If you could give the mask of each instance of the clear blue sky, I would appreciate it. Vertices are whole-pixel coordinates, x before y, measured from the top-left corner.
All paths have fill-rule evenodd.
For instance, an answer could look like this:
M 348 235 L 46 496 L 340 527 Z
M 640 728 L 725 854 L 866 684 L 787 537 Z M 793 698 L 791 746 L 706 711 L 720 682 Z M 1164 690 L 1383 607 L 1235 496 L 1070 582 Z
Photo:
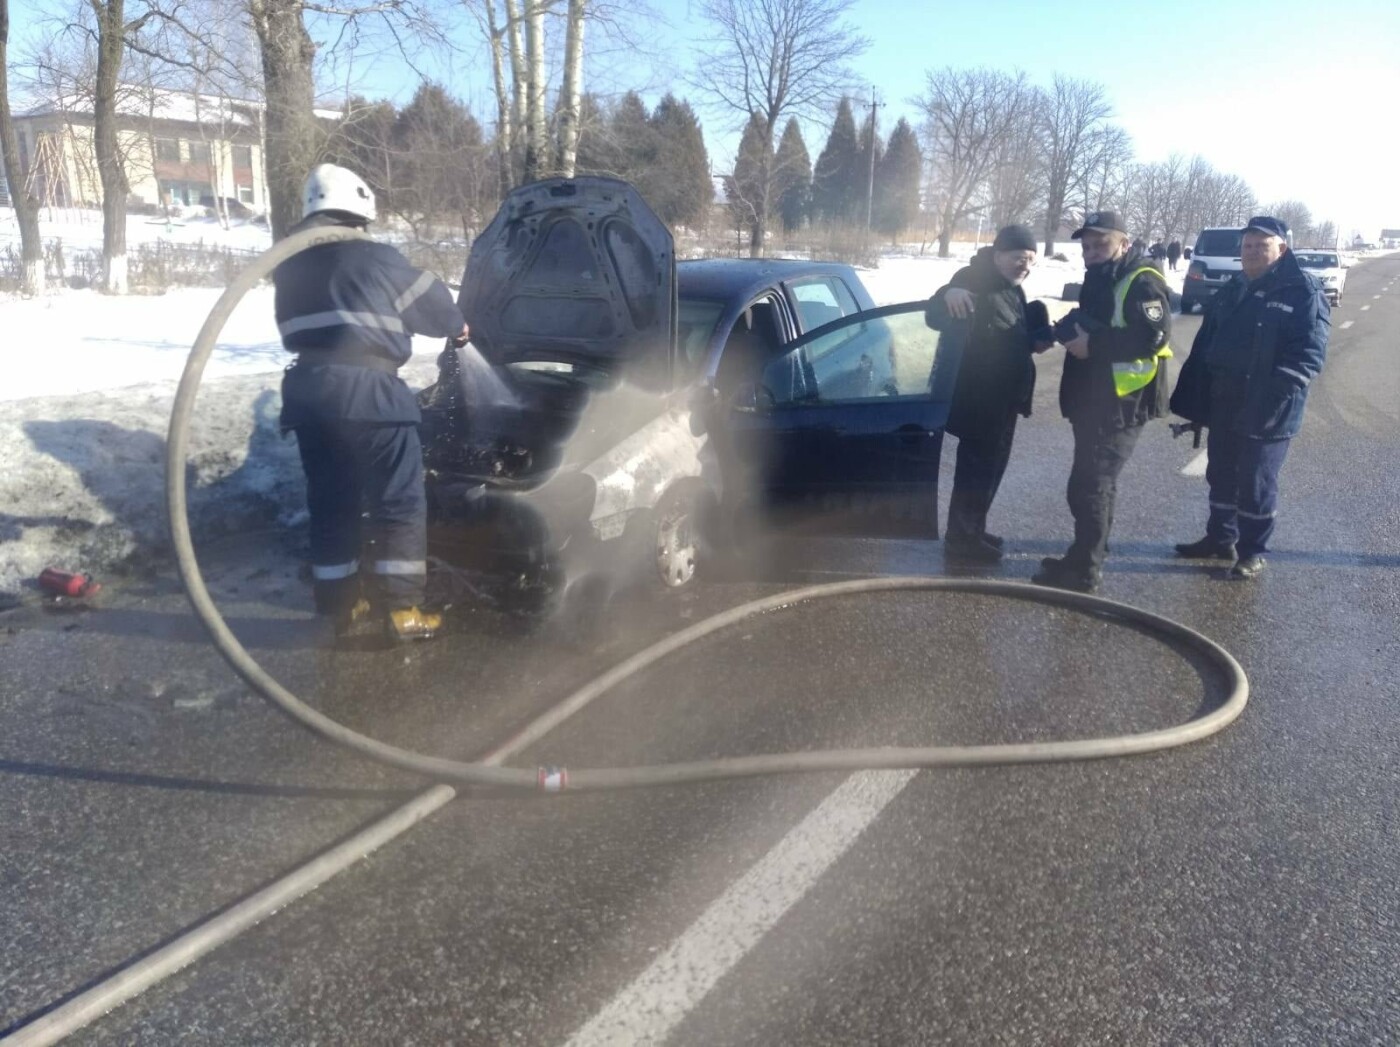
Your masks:
M 1354 228 L 1373 238 L 1381 225 L 1400 227 L 1400 0 L 1176 0 L 1139 6 L 1104 0 L 855 0 L 850 17 L 872 44 L 855 66 L 862 92 L 873 84 L 887 105 L 880 113 L 883 130 L 902 114 L 918 125 L 909 99 L 922 91 L 925 71 L 943 66 L 1021 69 L 1042 84 L 1056 71 L 1102 82 L 1115 106 L 1114 120 L 1132 136 L 1140 160 L 1159 160 L 1174 152 L 1203 154 L 1216 168 L 1245 178 L 1261 200 L 1300 198 L 1318 218 L 1332 218 L 1345 236 Z M 706 34 L 698 0 L 649 0 L 660 19 L 638 29 L 639 50 L 617 45 L 594 31 L 590 37 L 589 86 L 607 92 L 638 86 L 652 102 L 667 88 L 698 103 L 698 95 L 682 78 L 702 58 L 698 46 Z M 488 70 L 474 25 L 465 15 L 456 37 L 464 51 L 451 61 L 419 55 L 418 68 L 444 81 L 488 123 L 493 113 Z M 358 57 L 348 74 L 362 93 L 407 101 L 418 76 L 392 51 L 374 60 Z M 716 111 L 700 109 L 717 172 L 731 163 L 738 123 Z M 12 44 L 33 30 L 35 12 L 53 13 L 61 0 L 14 0 Z M 825 123 L 805 123 L 803 129 L 814 155 L 825 139 Z

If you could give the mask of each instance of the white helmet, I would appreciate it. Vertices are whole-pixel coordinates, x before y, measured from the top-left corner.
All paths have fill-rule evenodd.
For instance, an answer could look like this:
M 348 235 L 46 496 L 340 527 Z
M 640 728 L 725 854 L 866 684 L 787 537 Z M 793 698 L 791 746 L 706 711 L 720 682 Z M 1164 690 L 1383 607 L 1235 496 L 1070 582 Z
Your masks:
M 312 169 L 304 184 L 302 196 L 303 202 L 303 218 L 322 211 L 338 211 L 359 217 L 370 223 L 376 219 L 377 211 L 374 193 L 362 178 L 346 168 L 331 164 L 321 164 Z

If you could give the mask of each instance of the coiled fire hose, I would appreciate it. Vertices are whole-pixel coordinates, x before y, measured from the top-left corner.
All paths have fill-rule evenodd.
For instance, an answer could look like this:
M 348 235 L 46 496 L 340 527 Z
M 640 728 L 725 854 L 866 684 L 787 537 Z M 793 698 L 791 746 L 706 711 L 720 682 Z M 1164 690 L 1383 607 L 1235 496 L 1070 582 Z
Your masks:
M 190 603 L 220 654 L 250 687 L 283 712 L 319 736 L 374 760 L 442 782 L 548 791 L 633 788 L 786 773 L 1057 762 L 1137 754 L 1183 745 L 1217 733 L 1240 715 L 1248 699 L 1248 682 L 1240 665 L 1226 650 L 1199 632 L 1151 612 L 1100 597 L 1000 580 L 918 577 L 885 577 L 817 585 L 778 594 L 730 609 L 653 644 L 570 695 L 503 747 L 518 752 L 613 687 L 688 645 L 752 617 L 822 599 L 860 593 L 931 590 L 998 596 L 1060 607 L 1136 625 L 1160 639 L 1190 648 L 1217 671 L 1229 690 L 1222 704 L 1180 725 L 1136 734 L 1064 741 L 966 746 L 889 747 L 752 755 L 663 765 L 597 769 L 517 768 L 431 756 L 396 747 L 358 733 L 315 710 L 272 678 L 237 640 L 218 611 L 201 576 L 189 530 L 185 482 L 188 432 L 203 372 L 225 322 L 246 293 L 285 260 L 310 247 L 334 241 L 369 239 L 350 228 L 319 228 L 299 232 L 275 244 L 232 282 L 204 322 L 186 364 L 174 403 L 167 442 L 166 504 L 179 569 Z

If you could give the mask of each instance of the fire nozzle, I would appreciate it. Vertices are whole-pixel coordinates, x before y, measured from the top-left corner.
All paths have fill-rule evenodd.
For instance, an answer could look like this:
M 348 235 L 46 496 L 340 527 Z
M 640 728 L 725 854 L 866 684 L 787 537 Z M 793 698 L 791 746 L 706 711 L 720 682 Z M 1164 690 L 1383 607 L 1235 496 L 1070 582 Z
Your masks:
M 67 572 L 50 567 L 41 572 L 38 581 L 41 588 L 54 595 L 82 598 L 94 595 L 101 587 L 90 574 Z

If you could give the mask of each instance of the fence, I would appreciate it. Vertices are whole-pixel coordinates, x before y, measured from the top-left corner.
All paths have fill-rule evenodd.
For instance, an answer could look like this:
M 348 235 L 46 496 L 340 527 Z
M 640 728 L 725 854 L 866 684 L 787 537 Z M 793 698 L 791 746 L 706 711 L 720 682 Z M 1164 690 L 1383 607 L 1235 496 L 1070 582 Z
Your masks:
M 198 243 L 187 244 L 158 240 L 129 245 L 127 254 L 128 282 L 132 288 L 159 291 L 174 287 L 226 286 L 259 255 L 258 251 Z M 60 283 L 79 288 L 100 284 L 102 275 L 102 252 L 100 247 L 66 245 L 62 239 L 48 239 L 43 242 L 45 275 L 50 284 Z M 21 250 L 18 236 L 0 238 L 0 291 L 18 291 L 22 274 Z

